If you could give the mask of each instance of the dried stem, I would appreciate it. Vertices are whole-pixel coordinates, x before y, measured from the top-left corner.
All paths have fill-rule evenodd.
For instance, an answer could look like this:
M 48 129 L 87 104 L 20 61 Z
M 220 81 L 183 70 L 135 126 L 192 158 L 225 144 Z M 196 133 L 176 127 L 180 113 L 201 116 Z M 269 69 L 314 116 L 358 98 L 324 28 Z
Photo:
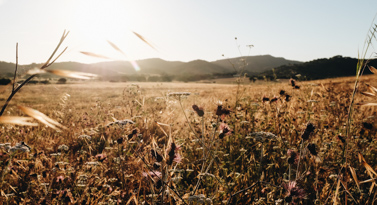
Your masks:
M 33 75 L 32 75 L 23 82 L 18 86 L 15 88 L 14 86 L 16 82 L 14 82 L 12 91 L 10 95 L 3 106 L 0 112 L 0 116 L 2 116 L 6 108 L 9 104 L 12 99 L 17 92 L 33 78 L 37 75 L 35 74 Z M 47 68 L 48 67 L 58 59 L 64 52 L 67 48 L 66 48 L 50 63 L 51 60 L 67 36 L 69 32 L 64 31 L 59 43 L 58 44 L 50 57 L 46 62 L 46 63 L 42 65 L 41 69 Z M 16 68 L 14 76 L 14 80 L 16 77 L 17 73 L 18 55 L 18 43 L 17 46 L 17 59 Z

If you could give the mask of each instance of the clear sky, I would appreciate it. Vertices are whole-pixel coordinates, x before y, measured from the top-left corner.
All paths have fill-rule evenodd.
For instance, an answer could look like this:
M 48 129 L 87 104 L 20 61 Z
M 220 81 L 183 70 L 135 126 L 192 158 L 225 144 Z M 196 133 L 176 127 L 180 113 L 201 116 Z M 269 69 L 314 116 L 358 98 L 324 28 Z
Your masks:
M 136 60 L 156 57 L 171 61 L 189 61 L 199 59 L 210 61 L 223 59 L 222 54 L 226 57 L 237 57 L 241 55 L 263 55 L 267 54 L 292 60 L 307 61 L 320 58 L 327 58 L 337 55 L 357 57 L 358 51 L 362 49 L 367 32 L 377 11 L 377 0 L 358 1 L 354 0 L 315 0 L 311 1 L 299 0 L 185 0 L 26 0 L 0 0 L 0 61 L 15 62 L 16 43 L 19 42 L 19 64 L 26 64 L 34 62 L 39 63 L 46 61 L 58 42 L 65 28 L 71 32 L 62 46 L 68 46 L 68 50 L 58 61 L 74 61 L 88 63 L 103 61 L 103 59 L 95 58 L 81 54 L 80 51 L 86 51 L 108 56 L 115 59 L 125 59 L 108 44 L 107 40 L 111 41 L 127 54 L 128 58 Z M 132 30 L 140 34 L 157 46 L 158 52 L 133 35 Z M 245 45 L 255 45 L 250 49 Z

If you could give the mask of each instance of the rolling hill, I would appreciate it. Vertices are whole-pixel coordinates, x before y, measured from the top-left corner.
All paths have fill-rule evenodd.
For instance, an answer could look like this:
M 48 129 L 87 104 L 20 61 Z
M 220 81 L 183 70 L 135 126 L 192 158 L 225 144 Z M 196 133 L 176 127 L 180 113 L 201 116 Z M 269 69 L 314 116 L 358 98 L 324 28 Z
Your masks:
M 258 73 L 270 70 L 273 68 L 285 65 L 301 64 L 303 62 L 297 61 L 289 60 L 279 57 L 274 57 L 270 55 L 260 55 L 258 56 L 250 56 L 235 58 L 219 60 L 212 62 L 214 64 L 227 68 L 230 72 L 234 72 L 236 70 L 234 69 L 239 70 L 244 67 L 244 70 L 249 73 Z
M 312 80 L 330 78 L 350 76 L 355 76 L 356 72 L 356 67 L 358 59 L 354 58 L 339 56 L 335 56 L 331 58 L 326 58 L 318 59 L 300 64 L 289 65 L 285 65 L 277 67 L 273 70 L 269 70 L 252 76 L 252 77 L 263 78 L 263 75 L 269 79 L 275 78 L 274 75 L 280 79 L 284 79 L 295 78 L 296 75 L 300 74 L 301 78 L 305 80 Z M 377 60 L 372 60 L 367 64 L 372 66 L 377 67 Z M 363 74 L 369 74 L 371 73 L 367 68 Z
M 172 75 L 207 75 L 219 73 L 224 74 L 231 74 L 236 72 L 232 65 L 233 64 L 238 72 L 243 64 L 246 63 L 245 71 L 252 73 L 257 73 L 269 70 L 275 67 L 290 64 L 299 63 L 301 62 L 287 60 L 283 58 L 278 58 L 268 55 L 263 56 L 252 56 L 228 59 L 214 61 L 210 62 L 202 60 L 196 60 L 188 62 L 172 61 L 167 61 L 156 58 L 140 60 L 136 61 L 140 67 L 141 71 L 137 73 L 129 61 L 111 61 L 89 64 L 74 62 L 61 62 L 55 63 L 48 69 L 59 69 L 94 73 L 106 77 L 110 76 L 142 74 L 147 75 L 165 74 Z M 0 75 L 4 75 L 11 76 L 14 71 L 15 65 L 14 63 L 0 62 Z M 37 64 L 24 65 L 19 65 L 20 72 L 25 71 L 31 68 L 38 67 L 42 64 Z

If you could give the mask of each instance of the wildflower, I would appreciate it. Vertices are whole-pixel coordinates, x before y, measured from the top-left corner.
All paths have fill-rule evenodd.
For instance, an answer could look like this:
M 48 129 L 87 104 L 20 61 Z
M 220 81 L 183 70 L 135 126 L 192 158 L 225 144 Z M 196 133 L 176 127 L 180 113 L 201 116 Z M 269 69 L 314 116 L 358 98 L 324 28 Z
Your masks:
M 308 146 L 307 147 L 312 155 L 317 156 L 316 145 L 314 144 L 308 144 Z
M 65 144 L 58 146 L 58 150 L 61 151 L 68 151 L 69 149 L 70 148 L 66 145 Z
M 286 189 L 287 193 L 285 197 L 285 201 L 289 203 L 293 201 L 291 200 L 297 199 L 295 198 L 301 199 L 305 198 L 305 191 L 301 188 L 298 186 L 296 181 L 291 181 L 287 184 L 283 184 L 284 189 Z
M 82 139 L 91 140 L 91 136 L 87 135 L 81 135 L 77 137 L 80 139 Z
M 175 155 L 173 161 L 177 163 L 180 163 L 182 161 L 182 157 L 179 153 L 175 153 Z
M 200 108 L 196 105 L 194 104 L 192 107 L 194 110 L 198 115 L 198 116 L 202 117 L 204 114 L 203 108 L 200 107 Z
M 219 129 L 220 129 L 220 133 L 219 138 L 221 139 L 226 135 L 230 135 L 232 131 L 229 126 L 225 123 L 221 123 Z
M 64 180 L 64 176 L 61 175 L 57 177 L 56 182 L 59 183 L 63 181 Z
M 26 144 L 22 141 L 19 143 L 17 143 L 14 147 L 10 147 L 9 150 L 10 152 L 14 152 L 18 150 L 22 152 L 30 152 L 31 148 Z
M 142 175 L 143 177 L 148 178 L 148 176 L 151 176 L 153 178 L 161 178 L 162 176 L 161 172 L 154 170 L 155 171 L 143 172 Z
M 312 134 L 315 129 L 315 126 L 311 123 L 309 122 L 307 125 L 307 126 L 304 132 L 301 137 L 302 137 L 303 140 L 307 140 L 311 134 Z
M 105 153 L 101 153 L 103 154 L 98 154 L 95 156 L 98 160 L 99 161 L 101 162 L 107 159 L 107 157 Z
M 297 164 L 299 159 L 299 156 L 297 152 L 290 149 L 288 149 L 287 154 L 289 156 L 288 161 L 289 164 Z

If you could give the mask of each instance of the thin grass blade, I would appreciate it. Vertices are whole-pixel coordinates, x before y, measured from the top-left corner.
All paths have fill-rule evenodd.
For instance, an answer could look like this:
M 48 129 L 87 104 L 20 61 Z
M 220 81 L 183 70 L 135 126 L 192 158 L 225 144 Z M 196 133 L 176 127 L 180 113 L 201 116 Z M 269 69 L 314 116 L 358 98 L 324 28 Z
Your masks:
M 359 102 L 361 103 L 357 103 L 356 105 L 365 106 L 377 106 L 377 103 L 363 102 Z
M 361 184 L 370 182 L 374 182 L 376 178 L 372 178 L 372 179 L 365 180 L 358 183 Z
M 152 48 L 157 51 L 158 50 L 154 47 L 156 46 L 153 46 L 151 42 L 147 40 L 141 35 L 135 32 L 133 32 L 135 35 L 147 44 Z
M 340 187 L 340 183 L 341 179 L 339 177 L 337 184 L 336 191 L 333 197 L 333 204 L 336 205 L 339 203 L 338 196 Z
M 121 53 L 125 56 L 127 55 L 117 46 L 113 43 L 111 41 L 107 40 L 108 43 L 116 50 Z
M 361 192 L 360 188 L 359 183 L 355 169 L 353 167 L 349 166 L 350 171 L 353 178 L 358 188 L 359 192 Z
M 370 85 L 365 83 L 366 86 L 367 84 L 368 89 L 373 93 L 377 93 L 377 88 L 374 87 Z
M 67 128 L 56 121 L 48 117 L 44 114 L 38 111 L 28 107 L 22 106 L 18 106 L 19 109 L 23 111 L 23 112 L 31 117 L 52 128 L 59 131 L 61 130 L 58 128 L 66 129 L 68 129 Z
M 93 79 L 99 77 L 96 74 L 80 72 L 64 70 L 47 70 L 45 71 L 56 75 L 57 75 L 65 77 L 75 78 L 80 79 Z
M 373 93 L 367 92 L 359 92 L 362 94 L 369 97 L 375 97 L 377 96 Z
M 368 66 L 369 69 L 372 73 L 377 74 L 377 69 L 372 66 Z
M 29 122 L 33 120 L 33 118 L 29 117 L 10 116 L 0 116 L 0 123 L 9 124 L 14 124 L 24 126 L 38 126 L 38 123 L 37 123 Z
M 103 55 L 97 54 L 90 52 L 80 51 L 80 53 L 81 53 L 88 56 L 99 58 L 108 59 L 112 59 L 108 57 Z

